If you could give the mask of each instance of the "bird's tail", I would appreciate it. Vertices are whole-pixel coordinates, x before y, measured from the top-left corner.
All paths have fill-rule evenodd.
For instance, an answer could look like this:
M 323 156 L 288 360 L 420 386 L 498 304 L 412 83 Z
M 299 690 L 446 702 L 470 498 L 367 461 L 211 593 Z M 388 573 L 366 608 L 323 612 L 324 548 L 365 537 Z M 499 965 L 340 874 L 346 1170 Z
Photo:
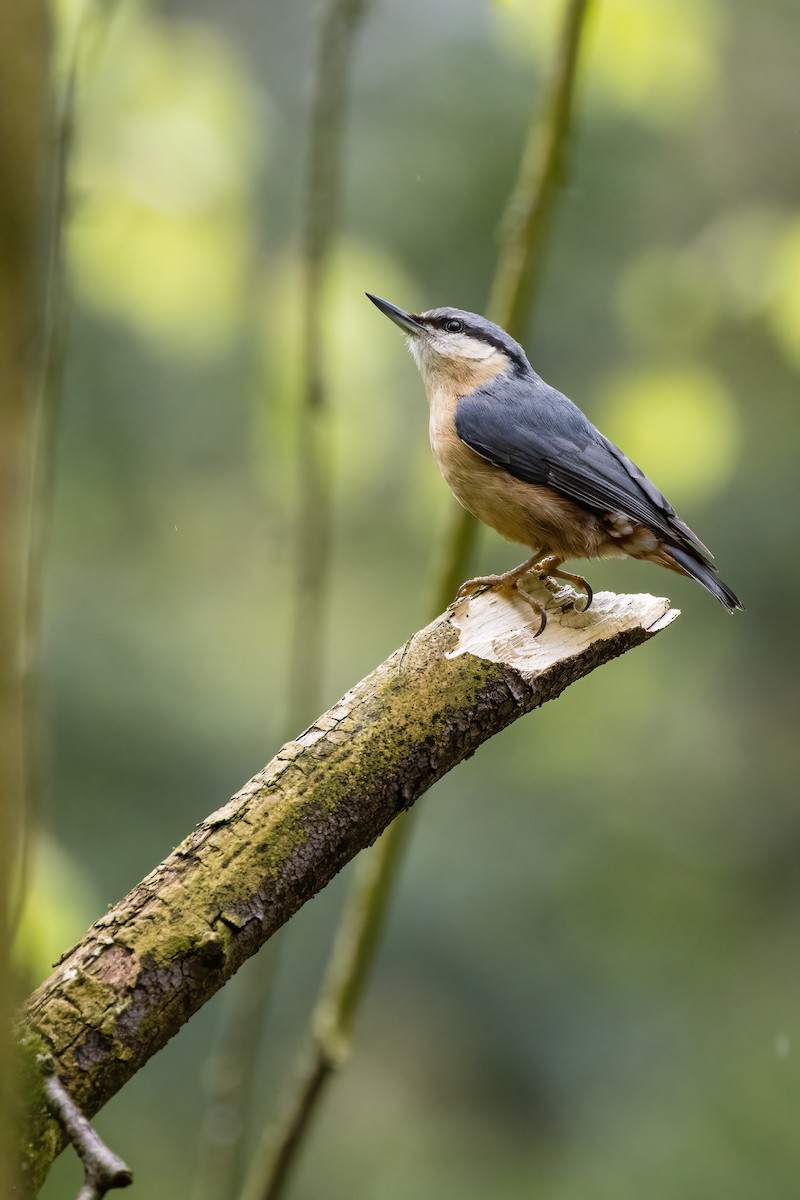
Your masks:
M 673 563 L 666 564 L 688 575 L 697 581 L 731 613 L 737 610 L 743 610 L 744 606 L 735 593 L 722 581 L 713 565 L 681 549 L 672 546 L 662 547 L 665 557 L 673 560 Z

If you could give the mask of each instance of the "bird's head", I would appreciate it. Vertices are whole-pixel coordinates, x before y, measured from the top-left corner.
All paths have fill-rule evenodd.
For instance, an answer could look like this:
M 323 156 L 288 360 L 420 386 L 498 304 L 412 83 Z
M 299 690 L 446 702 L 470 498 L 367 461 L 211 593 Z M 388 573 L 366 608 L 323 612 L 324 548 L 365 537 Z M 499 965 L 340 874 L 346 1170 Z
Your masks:
M 480 315 L 449 307 L 438 308 L 419 314 L 409 313 L 385 300 L 365 293 L 378 309 L 406 333 L 409 348 L 428 389 L 443 384 L 457 386 L 461 392 L 471 391 L 503 373 L 529 373 L 532 369 L 521 346 L 500 327 Z

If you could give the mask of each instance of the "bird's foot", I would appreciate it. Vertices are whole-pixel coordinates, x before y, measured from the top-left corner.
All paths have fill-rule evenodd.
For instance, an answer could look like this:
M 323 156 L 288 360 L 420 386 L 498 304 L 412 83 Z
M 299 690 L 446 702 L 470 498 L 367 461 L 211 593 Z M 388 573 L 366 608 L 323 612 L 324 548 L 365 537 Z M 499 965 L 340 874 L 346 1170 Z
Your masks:
M 508 581 L 508 574 L 494 574 L 472 578 L 462 584 L 456 595 L 456 602 L 491 589 L 509 589 L 514 585 Z
M 527 562 L 513 570 L 500 575 L 491 575 L 479 577 L 466 581 L 459 589 L 456 598 L 456 602 L 488 590 L 504 591 L 510 596 L 515 595 L 520 597 L 534 612 L 539 619 L 539 628 L 533 636 L 538 638 L 543 632 L 548 622 L 544 606 L 521 587 L 523 577 L 531 571 L 531 563 Z
M 544 585 L 548 590 L 554 593 L 560 589 L 557 580 L 562 580 L 571 583 L 584 592 L 586 598 L 582 609 L 577 611 L 585 612 L 590 608 L 594 595 L 592 587 L 584 577 L 561 570 L 561 564 L 563 560 L 555 556 L 548 556 L 532 566 L 531 571 Z

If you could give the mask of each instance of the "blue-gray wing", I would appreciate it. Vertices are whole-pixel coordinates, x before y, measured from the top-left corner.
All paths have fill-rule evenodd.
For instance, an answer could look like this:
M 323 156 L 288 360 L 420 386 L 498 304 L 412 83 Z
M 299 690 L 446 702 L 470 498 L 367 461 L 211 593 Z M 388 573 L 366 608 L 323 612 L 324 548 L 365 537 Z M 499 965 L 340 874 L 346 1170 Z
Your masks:
M 624 453 L 606 439 L 571 401 L 538 378 L 505 379 L 502 396 L 496 389 L 480 389 L 458 400 L 455 416 L 456 431 L 460 439 L 483 458 L 523 482 L 546 486 L 601 517 L 618 511 L 650 528 L 665 541 L 710 558 L 710 553 L 678 515 L 660 491 Z

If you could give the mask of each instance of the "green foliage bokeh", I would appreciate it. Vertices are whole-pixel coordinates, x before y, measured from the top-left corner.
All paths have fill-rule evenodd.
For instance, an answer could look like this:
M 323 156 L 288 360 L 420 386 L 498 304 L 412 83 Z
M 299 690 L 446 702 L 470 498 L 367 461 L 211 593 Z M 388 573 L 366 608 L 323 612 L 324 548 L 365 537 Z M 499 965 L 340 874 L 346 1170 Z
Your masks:
M 800 1170 L 798 778 L 796 631 L 800 350 L 800 109 L 796 65 L 800 9 L 781 0 L 598 0 L 588 38 L 569 170 L 526 346 L 539 373 L 568 393 L 654 477 L 703 539 L 749 610 L 731 620 L 696 586 L 638 563 L 592 566 L 594 586 L 668 593 L 685 614 L 670 631 L 495 740 L 426 798 L 349 1068 L 326 1106 L 293 1195 L 414 1200 L 635 1200 L 792 1197 Z M 74 309 L 64 385 L 46 602 L 47 824 L 21 955 L 32 980 L 46 973 L 56 928 L 64 947 L 272 754 L 282 729 L 296 472 L 293 415 L 299 388 L 298 252 L 318 5 L 126 4 L 91 12 L 79 37 L 79 82 L 67 257 Z M 432 572 L 450 501 L 429 454 L 422 389 L 398 334 L 362 297 L 370 289 L 414 310 L 445 303 L 481 310 L 496 255 L 498 222 L 515 171 L 526 121 L 552 57 L 556 3 L 383 1 L 372 6 L 355 57 L 343 170 L 342 232 L 327 301 L 335 461 L 333 575 L 325 697 L 329 703 L 426 620 Z M 226 999 L 220 995 L 99 1117 L 100 1128 L 135 1169 L 141 1196 L 190 1196 L 203 1109 L 202 1072 Z M 344 892 L 340 880 L 291 924 L 260 1073 L 260 1103 L 273 1102 L 314 995 Z M 63 1160 L 43 1193 L 48 1200 L 74 1195 L 76 1164 Z M 517 553 L 485 533 L 478 567 L 510 567 Z

